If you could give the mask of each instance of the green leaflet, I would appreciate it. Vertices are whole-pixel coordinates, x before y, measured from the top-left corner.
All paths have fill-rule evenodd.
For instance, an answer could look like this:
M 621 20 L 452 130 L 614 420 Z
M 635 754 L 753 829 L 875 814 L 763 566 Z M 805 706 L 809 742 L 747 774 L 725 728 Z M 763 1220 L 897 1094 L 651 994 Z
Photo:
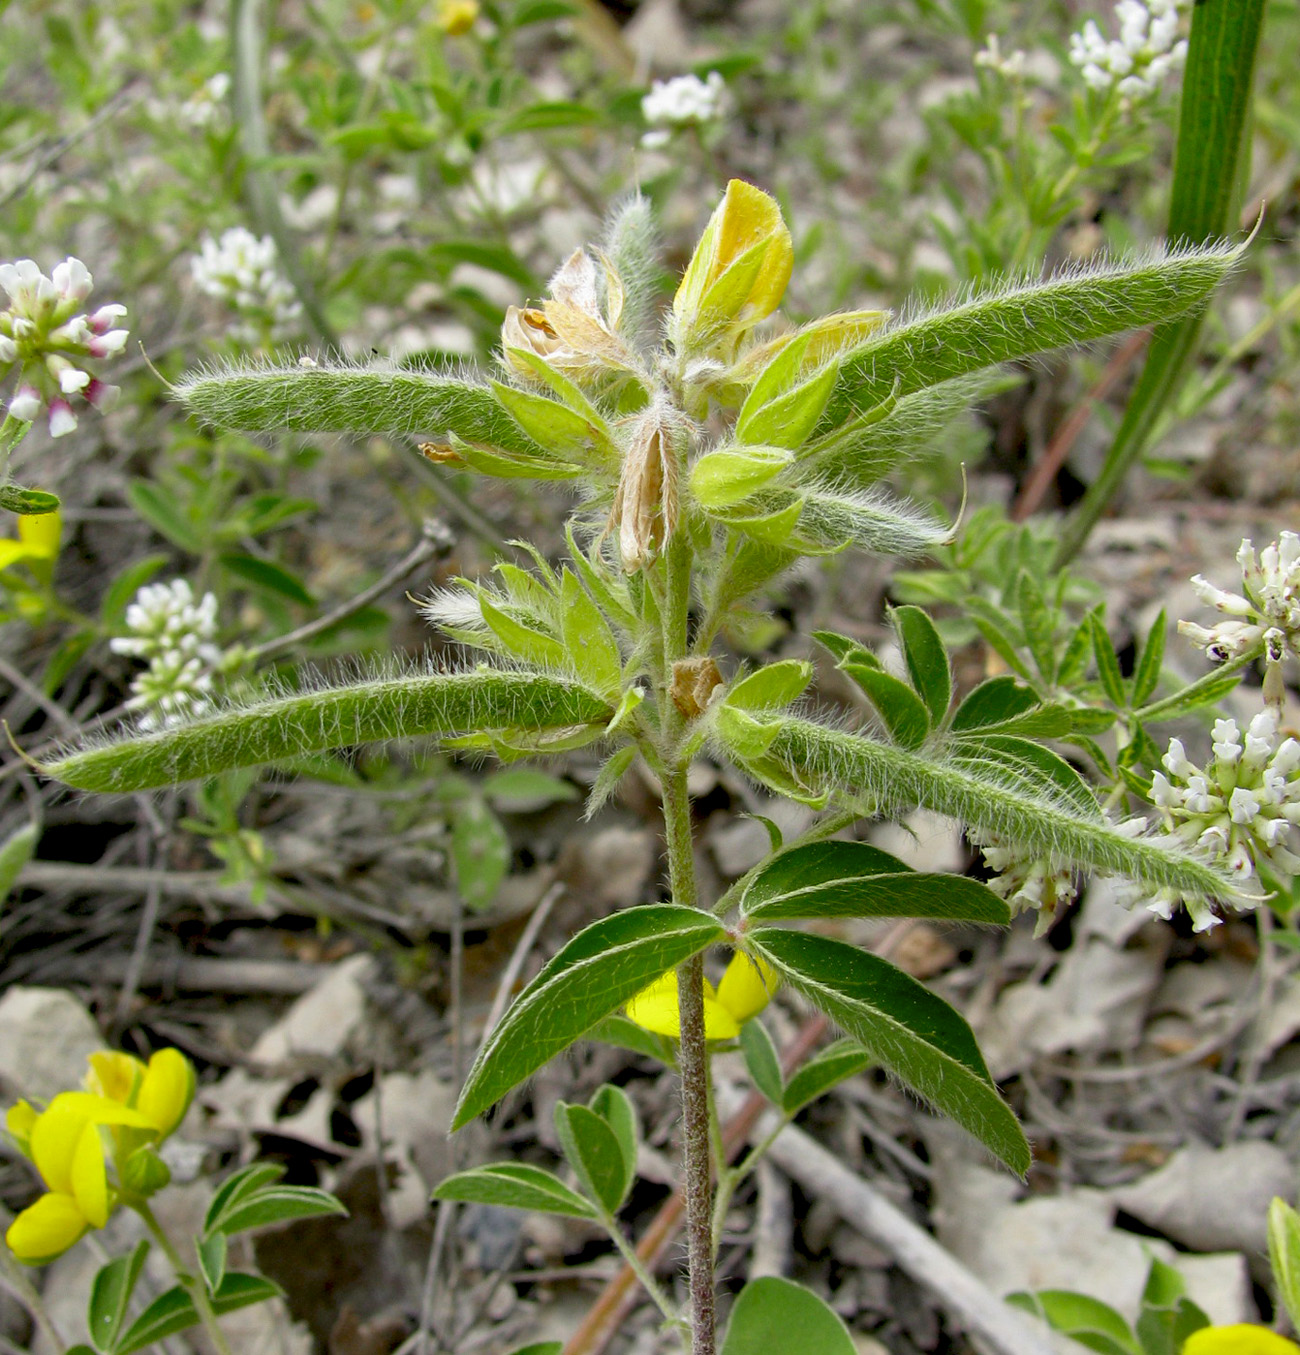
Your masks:
M 779 1277 L 769 1276 L 753 1280 L 744 1287 L 733 1306 L 719 1355 L 855 1355 L 856 1347 L 842 1319 L 821 1299 L 809 1289 Z
M 786 1115 L 793 1116 L 804 1106 L 817 1099 L 832 1087 L 875 1063 L 873 1055 L 852 1039 L 841 1039 L 821 1050 L 791 1076 L 784 1089 L 781 1106 Z
M 1231 899 L 1238 893 L 1233 881 L 1163 840 L 1126 837 L 1102 819 L 1088 819 L 1058 797 L 1026 791 L 1018 769 L 1000 776 L 995 765 L 960 766 L 941 756 L 911 753 L 860 735 L 832 729 L 809 721 L 786 716 L 763 761 L 750 769 L 764 777 L 766 763 L 773 763 L 773 771 L 812 789 L 825 787 L 869 797 L 877 802 L 882 813 L 900 816 L 918 805 L 952 816 L 983 832 L 1014 838 L 1028 853 L 1044 855 L 1061 862 L 1074 862 L 1157 886 L 1167 886 L 1210 898 Z
M 714 917 L 695 909 L 665 904 L 630 908 L 596 922 L 571 939 L 528 985 L 485 1041 L 464 1085 L 452 1125 L 453 1131 L 484 1112 L 511 1089 L 614 1012 L 653 980 L 726 936 Z
M 374 432 L 433 435 L 450 431 L 464 440 L 548 460 L 545 451 L 523 432 L 485 385 L 418 370 L 398 371 L 347 366 L 290 367 L 252 363 L 186 377 L 174 389 L 175 397 L 196 416 L 215 426 L 243 431 Z
M 748 946 L 773 964 L 787 982 L 833 1019 L 903 1083 L 968 1130 L 1015 1172 L 1023 1176 L 1031 1163 L 1030 1151 L 1017 1121 L 996 1090 L 968 1025 L 948 1004 L 890 963 L 848 944 L 812 934 L 762 928 L 748 935 Z
M 83 790 L 129 792 L 191 780 L 238 767 L 261 765 L 316 751 L 381 740 L 509 727 L 547 729 L 607 721 L 612 713 L 609 704 L 579 684 L 542 675 L 483 669 L 466 674 L 419 673 L 284 696 L 222 711 L 171 730 L 124 739 L 71 754 L 40 768 L 46 775 Z
M 1012 359 L 1086 341 L 1178 316 L 1202 303 L 1239 257 L 1237 246 L 1221 244 L 1193 249 L 1177 249 L 1145 259 L 1066 270 L 1044 281 L 1006 282 L 935 312 L 900 320 L 844 358 L 838 381 L 816 433 L 829 434 L 854 417 L 856 411 L 881 402 L 897 387 L 899 397 Z
M 830 840 L 799 845 L 774 857 L 755 874 L 741 895 L 740 914 L 756 922 L 819 917 L 925 917 L 999 925 L 1010 923 L 1008 906 L 982 883 L 962 876 L 916 872 L 888 853 L 863 843 Z
M 432 1199 L 474 1203 L 594 1219 L 597 1212 L 588 1201 L 566 1186 L 551 1173 L 533 1165 L 522 1163 L 496 1163 L 465 1171 L 445 1179 L 433 1192 Z

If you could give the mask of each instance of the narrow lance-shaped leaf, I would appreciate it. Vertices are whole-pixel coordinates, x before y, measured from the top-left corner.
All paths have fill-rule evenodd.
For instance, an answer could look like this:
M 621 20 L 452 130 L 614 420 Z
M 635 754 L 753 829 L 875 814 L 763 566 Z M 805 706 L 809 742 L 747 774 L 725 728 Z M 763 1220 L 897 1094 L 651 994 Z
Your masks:
M 793 1116 L 805 1105 L 818 1098 L 832 1087 L 872 1065 L 875 1060 L 870 1052 L 851 1039 L 841 1039 L 823 1049 L 793 1074 L 785 1087 L 781 1102 L 782 1108 L 787 1115 Z
M 175 389 L 176 398 L 196 416 L 216 426 L 244 431 L 276 431 L 428 434 L 451 432 L 466 440 L 545 459 L 545 453 L 505 411 L 487 386 L 423 371 L 390 370 L 324 363 L 311 367 L 252 364 L 199 372 L 183 379 Z
M 963 876 L 925 873 L 913 870 L 893 856 L 866 843 L 831 841 L 801 844 L 777 856 L 759 870 L 746 887 L 739 906 L 743 917 L 766 922 L 784 919 L 824 917 L 924 917 L 1000 925 L 1010 923 L 1008 905 L 980 882 Z
M 594 1219 L 597 1212 L 589 1202 L 565 1185 L 551 1173 L 530 1164 L 520 1163 L 498 1163 L 468 1170 L 445 1179 L 433 1192 L 433 1200 L 457 1201 Z
M 1020 357 L 1090 340 L 1171 318 L 1201 304 L 1240 256 L 1236 246 L 1222 245 L 1176 249 L 1132 260 L 1086 265 L 1064 271 L 1044 281 L 1003 282 L 956 303 L 918 316 L 901 318 L 843 360 L 839 379 L 817 431 L 826 434 L 852 418 L 857 410 L 885 399 L 896 387 L 899 396 Z
M 748 945 L 777 969 L 782 978 L 828 1015 L 906 1085 L 972 1133 L 1013 1170 L 1022 1175 L 1030 1167 L 1030 1151 L 1013 1113 L 1002 1101 L 990 1077 L 970 1028 L 954 1009 L 914 979 L 883 960 L 846 943 L 812 934 L 761 928 L 748 936 Z
M 540 971 L 485 1040 L 462 1092 L 451 1128 L 459 1129 L 618 1009 L 660 975 L 725 937 L 717 919 L 696 909 L 666 904 L 635 907 L 604 918 L 581 931 Z
M 1103 820 L 1090 820 L 1058 798 L 1028 794 L 1011 776 L 999 779 L 994 770 L 964 768 L 938 756 L 911 753 L 871 739 L 801 719 L 787 718 L 767 751 L 767 761 L 805 785 L 830 787 L 875 800 L 884 814 L 901 815 L 919 805 L 958 819 L 983 833 L 997 834 L 1015 840 L 1028 854 L 1045 856 L 1061 863 L 1074 862 L 1157 886 L 1167 886 L 1205 897 L 1228 899 L 1237 897 L 1237 887 L 1228 877 L 1161 839 L 1128 837 Z M 762 763 L 750 768 L 761 777 Z
M 473 730 L 513 728 L 544 729 L 607 721 L 612 713 L 607 702 L 578 684 L 547 676 L 484 669 L 464 674 L 415 673 L 268 699 L 226 709 L 177 728 L 120 740 L 70 754 L 40 768 L 46 775 L 81 789 L 106 792 L 130 792 L 178 783 L 240 767 L 269 763 L 312 752 L 376 741 Z

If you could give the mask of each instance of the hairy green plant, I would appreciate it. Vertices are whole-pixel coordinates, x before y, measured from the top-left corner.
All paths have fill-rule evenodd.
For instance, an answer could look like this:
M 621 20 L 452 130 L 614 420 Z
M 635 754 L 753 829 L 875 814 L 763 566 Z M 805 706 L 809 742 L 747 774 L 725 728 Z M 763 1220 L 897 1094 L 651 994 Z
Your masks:
M 742 1034 L 753 1079 L 786 1118 L 841 1077 L 874 1063 L 966 1128 L 1016 1174 L 1029 1168 L 1029 1148 L 959 1013 L 884 959 L 784 924 L 822 917 L 919 916 L 997 924 L 1010 921 L 1008 904 L 977 881 L 919 873 L 863 843 L 826 840 L 859 818 L 900 819 L 920 805 L 953 816 L 1030 858 L 1124 874 L 1150 891 L 1233 902 L 1235 883 L 1180 844 L 1113 822 L 1073 766 L 1039 740 L 1076 728 L 1043 693 L 1009 679 L 956 700 L 945 644 L 924 610 L 902 606 L 892 618 L 904 669 L 895 673 L 870 649 L 830 631 L 817 637 L 877 716 L 859 728 L 806 704 L 814 667 L 795 659 L 736 669 L 714 647 L 725 623 L 798 559 L 853 549 L 919 557 L 952 537 L 952 528 L 880 487 L 934 422 L 976 390 L 981 369 L 1200 307 L 1240 254 L 1228 243 L 1181 248 L 986 287 L 931 311 L 836 313 L 796 329 L 760 328 L 777 309 L 794 263 L 791 239 L 774 201 L 734 180 L 705 228 L 656 339 L 653 271 L 643 266 L 649 216 L 638 198 L 616 212 L 603 249 L 575 252 L 553 277 L 545 302 L 507 311 L 498 377 L 335 364 L 225 366 L 183 380 L 176 395 L 196 416 L 229 428 L 424 432 L 427 457 L 503 477 L 571 480 L 582 498 L 568 525 L 569 560 L 498 564 L 490 579 L 459 581 L 425 600 L 426 615 L 477 656 L 462 671 L 385 673 L 249 698 L 187 724 L 68 751 L 42 770 L 76 788 L 124 793 L 368 741 L 439 735 L 445 746 L 527 758 L 591 746 L 605 758 L 589 807 L 593 812 L 639 756 L 661 784 L 671 901 L 627 909 L 581 929 L 526 988 L 485 1042 L 461 1093 L 457 1127 L 486 1111 L 564 1048 L 629 1016 L 681 1073 L 692 1355 L 715 1352 L 713 1171 L 729 1193 L 737 1177 L 711 1144 L 710 1048 L 747 1031 L 779 981 L 834 1019 L 850 1039 L 785 1083 L 764 1034 Z M 500 1165 L 452 1177 L 439 1194 L 599 1218 L 631 1257 L 616 1216 L 630 1183 L 637 1131 L 621 1093 L 604 1088 L 588 1107 L 560 1106 L 559 1139 L 577 1174 L 577 1191 L 536 1168 Z M 718 901 L 698 897 L 687 768 L 707 750 L 770 789 L 823 811 L 799 840 L 783 843 Z M 802 1312 L 812 1296 L 770 1285 L 738 1303 L 724 1349 L 750 1349 L 775 1311 Z M 723 942 L 736 953 L 716 993 L 705 981 L 705 954 Z M 1051 639 L 1027 601 L 1030 647 Z M 673 1306 L 646 1275 L 649 1292 L 675 1321 Z M 784 1335 L 761 1348 L 795 1351 Z

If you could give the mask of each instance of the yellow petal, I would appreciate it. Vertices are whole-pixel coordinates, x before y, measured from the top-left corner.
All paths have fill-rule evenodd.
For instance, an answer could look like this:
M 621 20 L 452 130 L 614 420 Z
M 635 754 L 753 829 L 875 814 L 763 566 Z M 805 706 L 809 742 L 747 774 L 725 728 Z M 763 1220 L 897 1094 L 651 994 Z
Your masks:
M 31 1206 L 18 1215 L 6 1233 L 6 1242 L 15 1257 L 26 1264 L 38 1265 L 52 1260 L 73 1245 L 89 1226 L 73 1198 L 67 1194 L 49 1193 L 42 1196 Z
M 32 555 L 30 548 L 25 543 L 9 538 L 0 538 L 0 570 L 6 569 Z
M 109 1216 L 108 1186 L 103 1144 L 98 1125 L 88 1120 L 82 1130 L 74 1150 L 70 1175 L 73 1196 L 83 1216 L 95 1228 L 103 1227 Z
M 670 970 L 629 1001 L 625 1008 L 628 1018 L 646 1030 L 676 1039 L 681 1037 L 677 970 Z M 734 1018 L 719 1001 L 713 986 L 705 979 L 704 1004 L 706 1040 L 734 1039 L 739 1033 L 739 1027 Z
M 765 960 L 737 951 L 725 971 L 718 989 L 718 1000 L 738 1023 L 742 1024 L 762 1010 L 770 1001 L 780 982 L 775 970 Z
M 1203 1327 L 1188 1337 L 1182 1348 L 1182 1355 L 1300 1355 L 1300 1346 L 1263 1326 L 1252 1324 Z
M 32 1126 L 30 1133 L 31 1157 L 51 1191 L 73 1195 L 72 1180 L 73 1164 L 86 1124 L 124 1124 L 157 1132 L 156 1127 L 140 1113 L 109 1099 L 84 1092 L 67 1092 L 58 1094 Z
M 126 1053 L 106 1050 L 89 1055 L 90 1070 L 85 1079 L 85 1088 L 89 1092 L 126 1105 L 133 1105 L 145 1073 L 145 1066 L 141 1061 Z
M 732 179 L 700 239 L 673 301 L 673 312 L 680 325 L 680 336 L 687 343 L 692 337 L 710 340 L 721 326 L 733 325 L 745 328 L 770 314 L 779 305 L 793 268 L 793 243 L 774 199 L 746 182 Z M 720 285 L 726 274 L 734 269 L 735 286 Z M 712 305 L 705 304 L 712 292 Z
M 29 1141 L 32 1128 L 40 1114 L 25 1100 L 20 1100 L 6 1112 L 5 1122 L 6 1128 L 24 1152 L 29 1153 Z
M 40 559 L 52 559 L 57 556 L 61 537 L 61 515 L 57 510 L 50 513 L 20 516 L 18 523 L 20 540 L 26 545 L 28 554 Z
M 161 1138 L 165 1138 L 173 1132 L 183 1119 L 194 1094 L 196 1083 L 194 1068 L 187 1058 L 173 1047 L 157 1051 L 151 1058 L 139 1091 L 137 1108 L 159 1132 Z

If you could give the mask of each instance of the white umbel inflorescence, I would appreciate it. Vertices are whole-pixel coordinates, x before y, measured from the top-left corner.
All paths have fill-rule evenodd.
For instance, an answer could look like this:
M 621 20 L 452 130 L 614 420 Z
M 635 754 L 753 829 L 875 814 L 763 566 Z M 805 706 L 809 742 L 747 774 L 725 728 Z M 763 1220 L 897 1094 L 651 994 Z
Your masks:
M 122 304 L 107 304 L 87 314 L 82 308 L 93 287 L 93 279 L 84 262 L 69 256 L 46 276 L 33 259 L 0 263 L 0 287 L 8 298 L 8 307 L 0 312 L 0 371 L 14 363 L 19 369 L 17 389 L 6 408 L 12 417 L 30 424 L 46 412 L 51 436 L 63 436 L 75 429 L 79 420 L 72 401 L 77 398 L 103 410 L 111 407 L 119 393 L 118 387 L 105 384 L 88 368 L 89 363 L 121 354 L 130 332 L 117 323 L 128 312 Z
M 1172 738 L 1162 761 L 1164 771 L 1154 772 L 1151 797 L 1160 814 L 1162 828 L 1212 864 L 1223 864 L 1244 885 L 1257 876 L 1261 865 L 1284 877 L 1300 871 L 1300 745 L 1294 737 L 1280 738 L 1277 715 L 1268 708 L 1252 719 L 1243 737 L 1235 719 L 1220 719 L 1213 725 L 1213 758 L 1203 770 L 1190 760 L 1180 739 Z M 1206 930 L 1218 921 L 1203 903 L 1184 899 L 1197 930 Z M 1180 899 L 1174 891 L 1164 890 L 1145 902 L 1164 917 Z
M 1186 0 L 1118 0 L 1114 12 L 1119 24 L 1119 37 L 1109 40 L 1104 37 L 1095 20 L 1088 20 L 1081 31 L 1070 38 L 1070 62 L 1079 68 L 1086 84 L 1099 91 L 1114 89 L 1127 98 L 1140 98 L 1154 93 L 1167 76 L 1184 66 L 1188 43 L 1180 34 L 1181 12 Z
M 1285 530 L 1276 542 L 1267 545 L 1257 556 L 1251 539 L 1244 539 L 1236 556 L 1242 575 L 1242 593 L 1232 593 L 1217 587 L 1198 574 L 1190 582 L 1200 600 L 1224 614 L 1225 619 L 1210 627 L 1180 620 L 1178 630 L 1220 664 L 1248 653 L 1262 644 L 1266 668 L 1264 694 L 1269 704 L 1280 705 L 1284 695 L 1281 667 L 1286 651 L 1300 658 L 1300 535 Z
M 211 705 L 213 671 L 221 664 L 225 654 L 215 642 L 217 631 L 217 598 L 209 591 L 197 603 L 188 581 L 180 579 L 144 586 L 127 609 L 124 621 L 131 634 L 110 640 L 112 651 L 144 660 L 149 666 L 133 680 L 128 708 L 139 711 L 141 726 L 148 730 L 172 727 L 204 713 Z
M 236 329 L 236 337 L 247 342 L 255 342 L 264 336 L 276 341 L 294 332 L 303 309 L 291 286 L 280 270 L 275 243 L 270 236 L 258 237 L 244 227 L 232 227 L 217 238 L 206 236 L 201 243 L 199 253 L 191 257 L 191 271 L 196 285 L 205 293 L 225 302 L 244 316 L 247 322 Z
M 729 110 L 730 99 L 725 81 L 719 72 L 713 71 L 703 80 L 692 74 L 653 82 L 651 90 L 641 99 L 642 116 L 651 129 L 642 138 L 642 145 L 649 149 L 656 149 L 668 144 L 674 132 L 692 126 L 705 126 L 720 122 Z

